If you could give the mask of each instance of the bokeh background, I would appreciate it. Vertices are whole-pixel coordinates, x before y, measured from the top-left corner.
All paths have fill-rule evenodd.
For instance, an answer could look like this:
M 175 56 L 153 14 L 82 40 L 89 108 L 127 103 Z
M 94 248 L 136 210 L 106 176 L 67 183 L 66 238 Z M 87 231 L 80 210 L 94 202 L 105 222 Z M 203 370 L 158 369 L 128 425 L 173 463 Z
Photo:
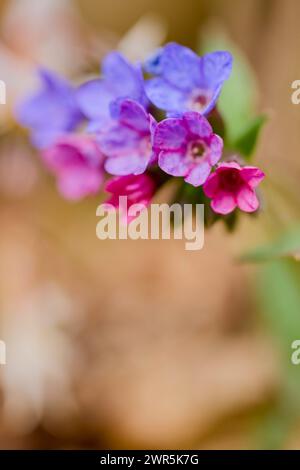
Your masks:
M 195 0 L 11 0 L 1 2 L 0 78 L 7 83 L 7 104 L 0 107 L 0 336 L 7 344 L 7 364 L 0 367 L 0 448 L 35 448 L 211 449 L 300 448 L 300 366 L 291 365 L 291 341 L 300 338 L 300 277 L 297 223 L 300 215 L 300 107 L 291 103 L 291 83 L 300 77 L 300 42 L 299 29 L 300 3 L 296 0 Z M 35 86 L 35 66 L 41 63 L 77 81 L 93 70 L 107 51 L 118 48 L 131 58 L 143 58 L 154 48 L 168 40 L 174 40 L 200 51 L 202 42 L 220 32 L 240 50 L 256 77 L 258 92 L 257 109 L 269 115 L 254 160 L 268 174 L 263 189 L 263 209 L 257 218 L 243 216 L 232 234 L 220 222 L 205 232 L 205 248 L 198 252 L 184 251 L 184 241 L 99 241 L 96 237 L 96 210 L 102 195 L 74 204 L 64 201 L 57 193 L 53 179 L 42 166 L 26 135 L 13 120 L 13 108 L 17 100 Z M 241 262 L 241 255 L 265 244 L 269 246 L 268 254 Z M 292 251 L 285 237 L 291 230 L 293 242 Z

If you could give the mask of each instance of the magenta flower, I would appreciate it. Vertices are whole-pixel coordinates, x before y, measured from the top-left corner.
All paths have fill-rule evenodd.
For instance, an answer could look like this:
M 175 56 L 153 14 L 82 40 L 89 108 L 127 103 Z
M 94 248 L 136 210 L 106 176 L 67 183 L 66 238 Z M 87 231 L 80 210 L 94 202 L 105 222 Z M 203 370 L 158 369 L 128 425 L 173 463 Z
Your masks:
M 156 185 L 151 176 L 146 173 L 139 175 L 132 175 L 116 177 L 108 181 L 105 186 L 105 191 L 112 194 L 110 198 L 106 202 L 117 208 L 119 207 L 119 196 L 127 196 L 127 206 L 128 208 L 134 204 L 140 204 L 148 206 L 156 190 Z
M 158 163 L 161 169 L 173 176 L 183 176 L 186 182 L 195 186 L 199 186 L 205 183 L 211 171 L 211 169 L 221 158 L 223 147 L 223 141 L 218 135 L 214 134 L 211 126 L 205 117 L 196 112 L 187 112 L 180 118 L 170 118 L 163 121 L 158 124 L 154 135 L 154 148 L 159 154 Z
M 113 119 L 108 127 L 104 128 L 102 133 L 97 136 L 100 148 L 107 158 L 105 162 L 105 168 L 108 173 L 119 176 L 132 174 L 136 175 L 141 174 L 145 171 L 148 165 L 155 160 L 156 155 L 153 151 L 152 142 L 152 136 L 157 124 L 154 118 L 146 112 L 142 105 L 132 100 L 127 99 L 115 103 L 112 110 L 112 115 Z
M 248 166 L 242 167 L 237 163 L 233 161 L 220 164 L 216 170 L 208 179 L 203 188 L 205 195 L 212 199 L 211 206 L 216 213 L 225 215 L 231 213 L 236 207 L 245 212 L 253 212 L 257 210 L 259 206 L 259 202 L 255 192 L 255 189 L 264 178 L 264 174 L 259 168 Z
M 129 216 L 127 211 L 135 204 L 138 204 L 146 207 L 149 205 L 156 190 L 157 185 L 153 179 L 149 174 L 145 173 L 140 175 L 132 175 L 116 177 L 110 180 L 106 183 L 105 190 L 106 192 L 111 193 L 111 197 L 105 202 L 120 210 L 124 222 L 128 223 L 139 215 L 140 211 L 133 216 Z M 120 202 L 120 197 L 126 197 L 126 205 L 122 199 Z
M 67 134 L 58 139 L 52 146 L 42 152 L 43 159 L 47 166 L 57 178 L 58 189 L 65 198 L 72 200 L 78 200 L 89 195 L 96 194 L 99 190 L 103 180 L 103 162 L 104 158 L 96 143 L 92 138 L 80 135 L 71 134 Z

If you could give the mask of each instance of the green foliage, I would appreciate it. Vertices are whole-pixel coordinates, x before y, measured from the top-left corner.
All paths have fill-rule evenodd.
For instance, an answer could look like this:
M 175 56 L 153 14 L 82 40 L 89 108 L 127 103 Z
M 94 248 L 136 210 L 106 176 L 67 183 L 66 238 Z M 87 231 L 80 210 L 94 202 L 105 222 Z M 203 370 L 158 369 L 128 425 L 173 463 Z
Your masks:
M 248 123 L 247 127 L 244 132 L 233 144 L 234 148 L 240 153 L 247 159 L 250 159 L 254 153 L 259 136 L 261 130 L 267 119 L 266 115 L 260 115 L 255 117 Z
M 261 128 L 266 121 L 266 116 L 257 116 L 255 112 L 258 94 L 255 76 L 249 63 L 243 52 L 224 35 L 217 30 L 212 34 L 206 34 L 202 42 L 202 52 L 206 53 L 216 50 L 227 50 L 231 52 L 234 58 L 233 69 L 231 76 L 224 86 L 218 102 L 218 109 L 225 123 L 225 149 L 240 152 L 248 161 L 253 154 Z
M 272 329 L 275 336 L 280 342 L 285 359 L 285 366 L 290 366 L 291 344 L 295 339 L 300 339 L 300 263 L 291 259 L 279 259 L 267 263 L 263 268 L 259 286 L 258 287 L 265 317 L 268 321 L 268 324 Z M 299 372 L 299 386 L 300 384 L 300 370 Z
M 289 232 L 284 234 L 278 238 L 275 242 L 258 247 L 241 256 L 241 261 L 256 262 L 262 262 L 276 259 L 281 258 L 299 258 L 300 252 L 300 226 L 295 228 Z M 299 314 L 300 317 L 300 311 Z
M 282 381 L 280 393 L 276 404 L 260 422 L 260 440 L 264 448 L 280 448 L 284 446 L 285 440 L 293 425 L 300 415 L 300 402 L 299 398 L 300 376 L 299 366 L 292 364 L 291 359 L 293 350 L 292 345 L 293 341 L 300 338 L 300 263 L 290 259 L 278 259 L 265 264 L 258 279 L 258 290 L 261 312 L 273 337 L 281 358 L 281 373 Z
M 300 369 L 290 361 L 293 352 L 292 344 L 295 340 L 300 339 L 300 264 L 297 260 L 300 253 L 300 225 L 288 232 L 282 235 L 272 243 L 256 248 L 242 256 L 243 261 L 263 263 L 256 279 L 259 309 L 279 354 L 282 381 L 277 400 L 273 407 L 261 417 L 259 424 L 259 431 L 258 436 L 261 448 L 282 448 L 285 440 L 296 420 L 300 415 L 300 402 L 299 398 L 300 378 Z

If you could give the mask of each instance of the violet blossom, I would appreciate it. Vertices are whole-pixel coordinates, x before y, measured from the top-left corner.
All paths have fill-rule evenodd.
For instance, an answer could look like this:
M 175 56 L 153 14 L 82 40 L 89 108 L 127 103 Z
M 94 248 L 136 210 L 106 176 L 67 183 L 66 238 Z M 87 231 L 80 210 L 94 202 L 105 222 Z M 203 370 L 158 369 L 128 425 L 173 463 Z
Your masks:
M 195 186 L 200 186 L 207 180 L 212 168 L 221 158 L 223 146 L 223 141 L 218 135 L 214 134 L 211 126 L 205 117 L 196 112 L 187 112 L 180 118 L 169 118 L 160 122 L 157 126 L 154 136 L 154 147 L 158 154 L 158 166 L 167 173 L 173 176 L 180 176 L 184 177 L 185 181 Z

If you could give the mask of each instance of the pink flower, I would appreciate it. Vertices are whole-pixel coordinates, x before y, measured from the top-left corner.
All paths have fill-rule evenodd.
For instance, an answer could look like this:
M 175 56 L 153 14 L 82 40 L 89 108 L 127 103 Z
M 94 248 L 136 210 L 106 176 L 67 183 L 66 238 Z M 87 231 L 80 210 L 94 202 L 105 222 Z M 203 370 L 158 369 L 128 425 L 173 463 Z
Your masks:
M 233 161 L 231 162 L 221 163 L 218 167 L 215 172 L 210 175 L 203 187 L 204 192 L 206 196 L 212 199 L 211 206 L 214 212 L 225 215 L 230 213 L 237 207 L 241 210 L 247 212 L 253 212 L 257 210 L 259 206 L 259 202 L 255 192 L 255 189 L 264 178 L 264 174 L 259 168 L 248 166 L 242 167 L 237 163 Z
M 132 175 L 115 177 L 108 181 L 105 186 L 105 192 L 111 193 L 111 197 L 105 202 L 125 212 L 134 204 L 140 204 L 146 207 L 149 205 L 156 190 L 157 185 L 153 179 L 149 174 L 145 173 L 140 175 Z M 120 206 L 120 197 L 127 197 L 126 203 L 126 207 Z M 134 217 L 128 217 L 128 213 L 122 214 L 125 221 L 129 222 Z
M 57 178 L 57 183 L 60 193 L 67 199 L 74 200 L 78 200 L 87 196 L 95 194 L 98 192 L 102 183 L 104 174 L 103 167 L 103 156 L 94 140 L 90 137 L 72 134 L 68 134 L 58 138 L 52 146 L 43 151 L 42 157 L 47 166 L 50 170 Z
M 106 202 L 117 208 L 119 207 L 119 196 L 127 196 L 127 208 L 134 204 L 142 204 L 148 206 L 154 194 L 156 187 L 155 183 L 151 176 L 145 173 L 140 175 L 132 175 L 116 177 L 108 181 L 105 186 L 105 191 L 112 194 L 110 198 Z

